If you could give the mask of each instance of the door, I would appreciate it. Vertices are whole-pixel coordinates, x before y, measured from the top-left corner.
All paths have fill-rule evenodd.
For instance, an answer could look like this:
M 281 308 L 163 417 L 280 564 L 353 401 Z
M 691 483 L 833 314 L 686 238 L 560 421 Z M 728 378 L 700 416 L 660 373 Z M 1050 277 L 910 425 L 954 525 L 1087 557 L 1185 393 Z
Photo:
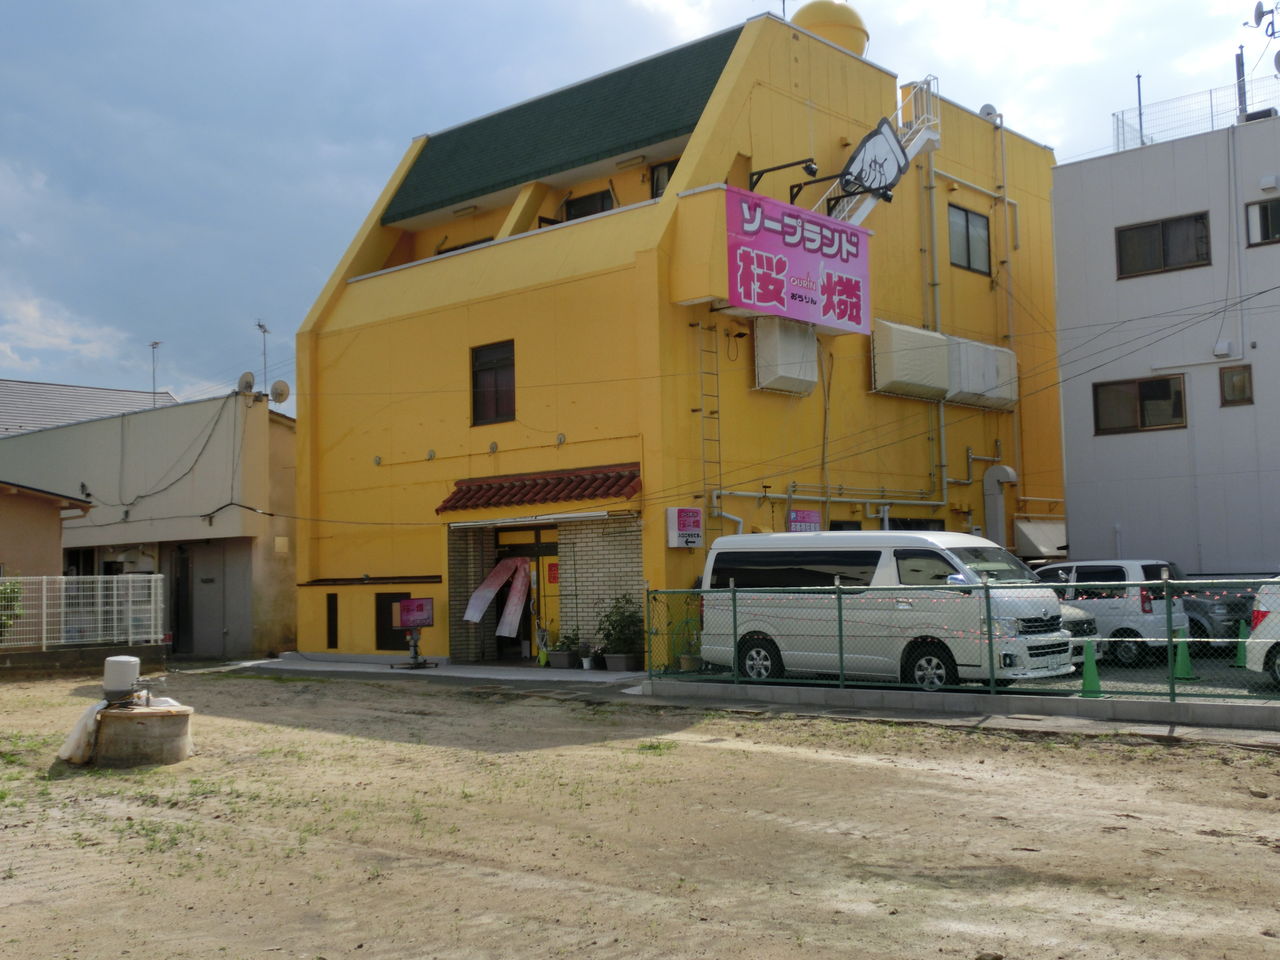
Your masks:
M 540 641 L 545 640 L 546 645 L 550 646 L 555 644 L 559 637 L 560 623 L 560 580 L 558 555 L 545 555 L 537 558 L 537 572 L 535 592 L 535 623 L 533 656 L 537 656 Z
M 1135 624 L 1135 613 L 1140 613 L 1140 608 L 1128 599 L 1126 587 L 1093 586 L 1077 587 L 1072 603 L 1086 610 L 1095 617 L 1099 634 L 1105 637 L 1111 635 L 1113 631 L 1127 627 L 1135 630 L 1140 624 Z M 1112 564 L 1077 564 L 1074 581 L 1078 584 L 1105 584 L 1125 582 L 1128 578 L 1124 566 Z
M 544 630 L 548 645 L 558 636 L 559 609 L 558 529 L 554 527 L 519 527 L 496 529 L 497 550 L 496 558 L 524 557 L 530 561 L 530 592 L 521 617 L 518 636 L 514 638 L 496 637 L 499 659 L 527 659 L 537 657 L 540 647 L 538 630 Z M 509 587 L 504 587 L 496 597 L 496 609 L 503 610 Z
M 896 628 L 893 665 L 895 673 L 899 670 L 902 652 L 909 641 L 917 637 L 933 637 L 943 642 L 959 669 L 985 669 L 987 658 L 986 636 L 979 602 L 971 588 L 947 587 L 948 577 L 961 572 L 950 560 L 936 550 L 924 548 L 897 548 L 894 552 L 898 581 L 902 586 L 935 587 L 940 589 L 904 591 L 899 594 L 895 602 L 899 618 Z
M 188 544 L 190 559 L 190 601 L 191 645 L 190 652 L 193 656 L 222 659 L 226 656 L 227 627 L 226 616 L 225 549 L 221 541 Z

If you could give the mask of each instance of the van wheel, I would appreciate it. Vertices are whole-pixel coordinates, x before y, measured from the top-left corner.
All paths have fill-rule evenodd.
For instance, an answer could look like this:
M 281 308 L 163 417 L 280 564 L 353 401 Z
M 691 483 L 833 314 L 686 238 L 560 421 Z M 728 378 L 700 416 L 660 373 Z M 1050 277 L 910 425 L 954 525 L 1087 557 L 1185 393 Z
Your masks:
M 1121 666 L 1130 667 L 1136 667 L 1148 658 L 1148 651 L 1145 645 L 1132 638 L 1137 635 L 1125 632 L 1112 635 L 1109 651 L 1110 659 Z
M 958 676 L 954 660 L 946 647 L 937 643 L 927 643 L 915 646 L 909 650 L 902 663 L 901 677 L 903 684 L 914 685 L 926 691 L 935 691 L 945 686 L 954 686 L 958 684 Z
M 745 637 L 739 642 L 738 667 L 740 675 L 753 680 L 778 679 L 784 675 L 784 668 L 779 651 L 775 643 L 766 636 L 757 634 Z

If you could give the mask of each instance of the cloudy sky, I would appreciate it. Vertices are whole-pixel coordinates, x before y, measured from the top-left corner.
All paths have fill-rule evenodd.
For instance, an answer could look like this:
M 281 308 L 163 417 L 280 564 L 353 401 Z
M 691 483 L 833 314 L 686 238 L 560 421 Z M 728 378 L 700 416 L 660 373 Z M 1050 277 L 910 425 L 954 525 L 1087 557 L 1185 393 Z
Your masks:
M 783 0 L 447 0 L 206 0 L 43 0 L 6 4 L 6 28 L 0 35 L 0 378 L 149 389 L 155 356 L 157 385 L 185 400 L 225 393 L 245 369 L 262 379 L 264 339 L 255 322 L 266 324 L 267 379 L 293 382 L 294 332 L 413 136 L 439 130 L 765 13 L 783 14 Z M 961 0 L 938 3 L 854 2 L 872 34 L 867 57 L 906 80 L 935 74 L 943 96 L 975 109 L 989 101 L 1002 111 L 1009 127 L 1054 147 L 1060 163 L 1107 152 L 1111 143 L 1111 113 L 1137 104 L 1135 74 L 1141 73 L 1145 104 L 1232 83 L 1236 46 L 1244 44 L 1247 73 L 1270 79 L 1276 47 L 1261 31 L 1242 27 L 1254 9 L 1246 0 L 1171 0 L 1162 4 L 1085 0 L 1070 4 Z

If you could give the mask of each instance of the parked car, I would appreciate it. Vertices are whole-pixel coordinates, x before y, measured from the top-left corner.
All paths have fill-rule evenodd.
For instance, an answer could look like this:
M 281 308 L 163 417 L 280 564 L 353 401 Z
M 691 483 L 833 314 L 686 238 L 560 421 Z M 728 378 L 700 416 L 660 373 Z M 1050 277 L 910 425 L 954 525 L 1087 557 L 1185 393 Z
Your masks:
M 1250 670 L 1264 673 L 1276 684 L 1280 684 L 1280 578 L 1265 581 L 1259 586 L 1254 599 L 1251 621 L 1252 631 L 1246 646 L 1246 667 Z
M 927 690 L 988 679 L 993 660 L 997 684 L 1073 673 L 1070 635 L 1062 629 L 1058 598 L 1020 561 L 994 542 L 966 534 L 945 532 L 843 531 L 835 532 L 748 534 L 717 538 L 709 551 L 703 577 L 701 655 L 706 664 L 733 668 L 750 680 L 780 679 L 788 674 L 837 674 L 912 684 Z M 976 589 L 985 579 L 991 584 L 989 626 L 985 597 Z M 987 642 L 988 626 L 995 640 L 994 651 Z
M 1054 585 L 1061 598 L 1094 616 L 1099 636 L 1109 639 L 1108 656 L 1112 661 L 1125 666 L 1137 665 L 1167 642 L 1169 625 L 1166 619 L 1164 578 L 1179 580 L 1182 574 L 1175 563 L 1151 559 L 1116 559 L 1092 561 L 1069 561 L 1046 564 L 1035 571 L 1041 580 Z M 1189 636 L 1189 621 L 1180 596 L 1171 598 L 1173 637 Z
M 1229 586 L 1207 586 L 1203 588 L 1193 587 L 1184 591 L 1182 598 L 1184 607 L 1189 619 L 1189 632 L 1191 637 L 1202 641 L 1211 648 L 1234 649 L 1234 642 L 1239 638 L 1242 625 L 1247 628 L 1250 624 L 1253 605 L 1253 590 L 1247 587 Z M 1244 578 L 1223 578 L 1224 580 Z
M 1084 640 L 1092 638 L 1094 642 L 1095 657 L 1100 661 L 1106 655 L 1108 642 L 1099 638 L 1095 618 L 1083 609 L 1060 601 L 1061 621 L 1062 628 L 1072 635 L 1071 659 L 1073 664 L 1080 667 L 1084 661 Z

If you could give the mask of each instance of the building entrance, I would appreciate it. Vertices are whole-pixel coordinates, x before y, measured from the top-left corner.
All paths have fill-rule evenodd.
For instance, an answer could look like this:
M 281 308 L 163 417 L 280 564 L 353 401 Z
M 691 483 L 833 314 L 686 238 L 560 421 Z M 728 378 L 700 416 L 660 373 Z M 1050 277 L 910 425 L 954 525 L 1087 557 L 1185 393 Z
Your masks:
M 558 640 L 560 614 L 559 591 L 558 534 L 557 527 L 497 528 L 496 533 L 496 557 L 499 561 L 515 557 L 528 558 L 530 567 L 530 581 L 529 592 L 520 621 L 518 637 L 497 637 L 498 659 L 511 660 L 537 658 L 542 647 Z M 496 596 L 496 609 L 502 610 L 511 589 L 508 583 Z

